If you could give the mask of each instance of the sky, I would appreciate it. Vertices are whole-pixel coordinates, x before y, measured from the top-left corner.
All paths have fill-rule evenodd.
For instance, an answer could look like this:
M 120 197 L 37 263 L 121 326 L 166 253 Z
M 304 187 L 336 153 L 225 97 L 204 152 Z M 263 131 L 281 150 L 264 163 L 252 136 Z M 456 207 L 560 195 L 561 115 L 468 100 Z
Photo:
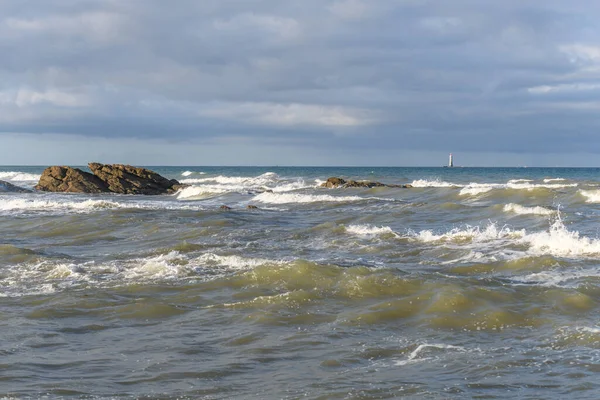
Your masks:
M 153 165 L 280 165 L 433 166 L 445 164 L 451 152 L 457 166 L 600 166 L 600 2 L 593 0 L 182 0 L 169 2 L 162 0 L 0 0 L 0 165 L 83 165 L 90 161 Z

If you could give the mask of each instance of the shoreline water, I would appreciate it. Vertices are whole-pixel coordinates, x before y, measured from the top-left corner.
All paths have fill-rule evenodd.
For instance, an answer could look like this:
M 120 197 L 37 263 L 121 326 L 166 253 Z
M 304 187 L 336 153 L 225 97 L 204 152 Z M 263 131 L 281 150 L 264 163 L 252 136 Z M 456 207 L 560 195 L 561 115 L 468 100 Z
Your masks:
M 0 397 L 103 398 L 463 398 L 467 397 L 594 398 L 599 390 L 594 371 L 600 367 L 599 280 L 600 241 L 596 221 L 600 214 L 600 175 L 597 168 L 508 168 L 174 167 L 149 167 L 162 175 L 191 185 L 191 189 L 173 195 L 143 196 L 104 194 L 0 193 L 0 301 L 3 384 Z M 326 189 L 318 186 L 330 176 L 413 184 L 413 189 L 371 188 Z M 13 168 L 0 166 L 0 179 L 33 187 L 44 167 Z M 231 212 L 218 210 L 223 203 L 232 207 Z M 259 210 L 245 208 L 250 204 L 260 205 Z

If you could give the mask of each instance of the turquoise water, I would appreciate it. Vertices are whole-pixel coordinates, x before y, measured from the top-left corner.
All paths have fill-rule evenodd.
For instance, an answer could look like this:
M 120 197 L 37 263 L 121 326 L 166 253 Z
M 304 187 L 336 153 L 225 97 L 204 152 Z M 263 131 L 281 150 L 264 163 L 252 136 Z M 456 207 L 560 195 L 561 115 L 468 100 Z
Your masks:
M 483 398 L 597 398 L 600 394 L 596 376 L 600 368 L 600 282 L 599 261 L 600 169 L 558 168 L 457 168 L 149 167 L 191 186 L 174 196 L 138 196 L 38 193 L 0 193 L 0 398 L 135 398 L 276 399 Z M 413 188 L 327 189 L 318 186 L 330 176 L 413 185 Z M 0 179 L 32 189 L 44 167 L 0 166 Z

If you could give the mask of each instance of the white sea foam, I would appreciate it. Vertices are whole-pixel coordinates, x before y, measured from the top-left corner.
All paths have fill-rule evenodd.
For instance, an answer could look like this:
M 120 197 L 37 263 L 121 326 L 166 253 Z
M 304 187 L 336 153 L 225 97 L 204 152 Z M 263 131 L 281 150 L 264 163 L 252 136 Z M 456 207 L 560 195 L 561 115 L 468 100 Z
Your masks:
M 317 195 L 294 193 L 272 193 L 266 192 L 258 195 L 253 198 L 254 201 L 270 204 L 308 203 L 325 202 L 351 202 L 371 200 L 390 201 L 395 201 L 392 199 L 387 199 L 371 197 L 347 196 Z
M 512 230 L 507 227 L 498 227 L 495 223 L 491 223 L 482 229 L 478 226 L 467 226 L 463 229 L 455 228 L 445 233 L 437 234 L 429 230 L 424 230 L 417 233 L 410 233 L 411 238 L 424 242 L 466 242 L 484 242 L 501 239 L 513 239 L 521 237 L 526 234 L 524 230 L 519 231 Z
M 117 202 L 105 200 L 91 200 L 91 199 L 79 201 L 66 201 L 44 200 L 36 200 L 21 198 L 9 198 L 0 202 L 0 211 L 8 211 L 25 210 L 32 211 L 55 210 L 71 210 L 84 212 L 102 209 L 115 208 L 123 207 L 123 205 Z
M 471 183 L 463 187 L 459 193 L 459 195 L 466 196 L 476 196 L 490 191 L 496 189 L 533 190 L 541 188 L 550 189 L 558 189 L 578 186 L 578 183 L 568 184 L 554 184 L 550 183 L 542 184 L 531 183 L 531 180 L 520 179 L 516 180 L 509 180 L 506 184 L 492 183 Z
M 581 256 L 592 256 L 600 254 L 600 239 L 594 238 L 583 237 L 576 231 L 569 231 L 565 226 L 559 217 L 550 227 L 548 231 L 530 233 L 524 236 L 520 241 L 529 245 L 529 253 L 540 255 L 549 254 L 556 256 L 570 256 L 574 257 Z
M 533 182 L 533 180 L 529 179 L 513 179 L 508 181 L 508 184 L 517 184 L 522 183 Z
M 418 232 L 409 232 L 409 238 L 425 243 L 432 243 L 439 242 L 451 247 L 465 247 L 475 251 L 481 246 L 488 252 L 496 257 L 517 257 L 549 255 L 557 257 L 569 257 L 578 258 L 597 257 L 600 253 L 600 239 L 582 236 L 576 231 L 568 230 L 558 214 L 556 221 L 552 224 L 548 230 L 536 232 L 528 232 L 524 229 L 520 230 L 513 230 L 505 226 L 499 227 L 494 223 L 490 223 L 484 229 L 477 226 L 469 226 L 462 228 L 455 228 L 445 233 L 435 233 L 430 230 L 425 230 Z
M 547 183 L 552 182 L 565 181 L 565 179 L 563 178 L 546 178 L 548 179 L 544 179 L 543 182 Z
M 512 189 L 520 189 L 533 190 L 539 188 L 554 189 L 558 189 L 572 187 L 577 187 L 578 185 L 577 183 L 569 184 L 553 184 L 549 183 L 545 184 L 521 183 L 509 183 L 505 187 Z
M 190 279 L 207 281 L 216 279 L 240 271 L 250 270 L 261 265 L 286 263 L 282 260 L 273 260 L 258 258 L 248 258 L 235 255 L 220 255 L 212 253 L 206 253 L 198 257 L 191 258 L 176 251 L 154 256 L 99 264 L 92 262 L 88 262 L 80 264 L 50 261 L 46 260 L 41 262 L 17 264 L 4 269 L 0 279 L 0 297 L 16 297 L 26 295 L 48 294 L 74 287 L 88 286 L 101 287 L 112 287 L 140 283 Z
M 194 173 L 191 171 L 185 171 L 180 175 L 185 176 L 186 176 L 186 177 L 191 175 Z
M 586 198 L 586 202 L 589 203 L 600 203 L 600 190 L 579 190 L 579 193 Z
M 507 212 L 523 215 L 552 215 L 557 213 L 557 210 L 550 209 L 546 208 L 540 206 L 528 207 L 513 203 L 505 204 L 502 211 Z
M 182 200 L 195 200 L 209 198 L 229 191 L 221 187 L 209 186 L 191 186 L 181 189 L 177 194 L 177 199 Z
M 421 187 L 419 188 L 428 187 L 456 187 L 460 186 L 453 183 L 442 181 L 438 179 L 433 180 L 419 179 L 420 180 L 415 180 L 410 184 L 414 187 Z
M 254 177 L 226 176 L 221 175 L 217 176 L 203 178 L 185 179 L 180 182 L 192 184 L 195 183 L 215 183 L 225 185 L 233 185 L 245 187 L 251 187 L 262 186 L 274 183 L 279 180 L 279 176 L 276 173 L 268 172 L 261 175 Z
M 386 226 L 379 227 L 371 225 L 350 225 L 345 228 L 347 232 L 355 235 L 367 237 L 371 237 L 383 235 L 389 235 L 398 236 L 390 227 Z
M 23 182 L 38 182 L 41 176 L 40 174 L 34 174 L 16 171 L 8 171 L 4 172 L 0 172 L 0 180 L 10 181 Z
M 471 183 L 460 190 L 459 195 L 463 196 L 467 195 L 468 196 L 476 196 L 490 191 L 496 187 L 500 187 L 499 185 Z

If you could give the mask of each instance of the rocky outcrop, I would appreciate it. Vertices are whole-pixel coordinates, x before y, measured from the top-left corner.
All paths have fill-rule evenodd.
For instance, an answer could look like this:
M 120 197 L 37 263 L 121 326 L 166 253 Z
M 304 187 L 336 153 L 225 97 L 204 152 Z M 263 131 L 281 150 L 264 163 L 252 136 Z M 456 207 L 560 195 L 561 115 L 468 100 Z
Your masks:
M 117 164 L 112 165 L 96 163 L 91 163 L 87 165 L 93 174 L 72 167 L 56 166 L 49 167 L 43 172 L 39 182 L 35 189 L 44 191 L 57 192 L 139 194 L 149 195 L 170 194 L 186 186 L 175 180 L 169 180 L 150 170 L 127 165 Z
M 23 188 L 20 187 L 5 181 L 0 180 L 0 192 L 18 192 L 16 193 L 30 192 L 30 190 Z
M 341 178 L 337 177 L 329 177 L 325 183 L 321 184 L 321 187 L 332 188 L 366 188 L 381 187 L 404 188 L 409 188 L 413 186 L 409 184 L 400 185 L 388 184 L 380 183 L 382 182 L 365 181 L 345 180 Z
M 110 191 L 107 185 L 100 179 L 94 175 L 76 168 L 65 166 L 52 166 L 45 169 L 42 174 L 38 183 L 34 189 L 51 192 L 89 193 L 105 193 Z
M 111 192 L 123 194 L 141 194 L 148 195 L 169 194 L 174 193 L 183 187 L 177 180 L 170 180 L 148 169 L 119 164 L 112 165 L 96 163 L 89 163 L 88 166 L 94 175 L 103 181 Z

